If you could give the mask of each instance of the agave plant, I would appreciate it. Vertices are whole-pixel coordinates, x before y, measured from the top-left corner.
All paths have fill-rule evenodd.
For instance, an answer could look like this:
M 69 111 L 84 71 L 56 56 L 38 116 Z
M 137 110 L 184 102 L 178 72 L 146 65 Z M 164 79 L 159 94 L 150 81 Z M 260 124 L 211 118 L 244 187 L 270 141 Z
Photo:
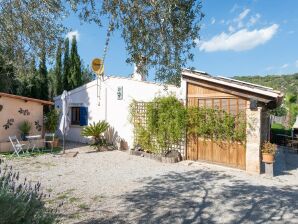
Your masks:
M 104 145 L 104 142 L 103 133 L 108 129 L 109 125 L 106 121 L 100 121 L 97 123 L 93 122 L 93 124 L 90 124 L 82 130 L 81 135 L 83 136 L 90 137 L 90 136 L 94 139 L 94 143 L 90 146 L 94 146 L 99 151 L 102 145 Z

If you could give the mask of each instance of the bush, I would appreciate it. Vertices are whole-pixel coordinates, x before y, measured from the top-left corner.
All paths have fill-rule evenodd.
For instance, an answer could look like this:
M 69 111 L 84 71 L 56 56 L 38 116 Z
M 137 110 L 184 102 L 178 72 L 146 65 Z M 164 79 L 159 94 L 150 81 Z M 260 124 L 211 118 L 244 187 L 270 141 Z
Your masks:
M 130 106 L 130 119 L 134 126 L 135 140 L 135 144 L 138 144 L 146 151 L 154 153 L 166 153 L 174 145 L 180 144 L 180 143 L 187 134 L 196 138 L 199 137 L 222 141 L 234 141 L 244 143 L 246 138 L 246 125 L 245 114 L 241 113 L 234 115 L 222 110 L 206 108 L 192 107 L 185 108 L 183 104 L 174 96 L 170 96 L 168 97 L 157 97 L 151 102 L 145 104 L 145 108 L 138 111 L 138 103 L 134 100 Z
M 89 124 L 87 127 L 84 127 L 81 133 L 82 136 L 86 136 L 87 137 L 91 136 L 94 140 L 94 143 L 90 145 L 93 146 L 99 151 L 101 147 L 102 146 L 106 144 L 106 142 L 103 136 L 103 133 L 108 129 L 109 125 L 106 121 L 100 121 L 97 123 L 93 122 L 93 124 Z
M 21 133 L 21 136 L 22 140 L 26 140 L 26 136 L 29 135 L 30 131 L 32 127 L 32 124 L 28 121 L 27 120 L 23 121 L 22 123 L 20 123 L 18 127 Z
M 235 141 L 244 143 L 246 138 L 246 123 L 245 118 L 243 112 L 236 115 L 231 114 L 225 111 L 207 108 L 189 107 L 187 110 L 187 132 L 189 135 L 193 135 L 197 137 L 207 138 L 216 140 L 225 141 L 223 140 L 231 141 Z
M 273 123 L 271 127 L 271 130 L 272 134 L 277 135 L 275 134 L 280 134 L 291 135 L 291 129 L 287 129 L 284 125 L 277 123 Z
M 32 186 L 25 178 L 24 183 L 20 183 L 19 178 L 19 173 L 14 172 L 12 168 L 5 165 L 0 161 L 0 223 L 12 224 L 25 223 L 40 223 L 47 224 L 54 223 L 56 219 L 56 214 L 53 210 L 46 208 L 43 200 L 46 196 L 40 191 L 40 182 Z
M 142 124 L 142 118 L 138 119 L 133 119 L 133 117 L 139 117 L 137 110 L 137 102 L 133 102 L 131 105 L 131 120 L 134 126 L 137 142 L 145 151 L 159 154 L 163 153 L 167 153 L 169 147 L 175 144 L 179 144 L 183 138 L 185 134 L 186 120 L 186 111 L 183 104 L 177 98 L 173 96 L 167 97 L 159 97 L 155 98 L 152 102 L 146 103 L 145 110 L 146 110 L 144 119 L 146 119 L 146 124 Z
M 44 123 L 46 131 L 48 131 L 52 133 L 55 133 L 58 127 L 59 117 L 59 111 L 57 109 L 53 109 L 51 110 L 47 113 L 46 114 L 44 117 Z

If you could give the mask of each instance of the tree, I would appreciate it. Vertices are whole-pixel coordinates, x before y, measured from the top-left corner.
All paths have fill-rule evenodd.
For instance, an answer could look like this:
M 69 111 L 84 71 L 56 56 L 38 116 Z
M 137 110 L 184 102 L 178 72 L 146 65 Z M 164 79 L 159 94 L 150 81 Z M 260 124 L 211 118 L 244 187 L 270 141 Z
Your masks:
M 56 96 L 61 94 L 63 90 L 62 81 L 62 61 L 61 56 L 62 58 L 62 53 L 61 42 L 59 42 L 57 49 L 56 55 L 55 72 L 54 86 L 53 91 L 54 89 L 53 95 Z
M 0 0 L 0 46 L 6 49 L 10 49 L 14 54 L 14 58 L 7 57 L 4 53 L 5 64 L 12 65 L 16 71 L 27 68 L 26 63 L 33 57 L 37 58 L 41 48 L 45 48 L 48 55 L 52 55 L 54 47 L 57 43 L 58 39 L 61 37 L 65 30 L 64 26 L 62 24 L 62 19 L 66 14 L 66 10 L 64 4 L 61 0 Z M 1 55 L 4 52 L 0 52 Z
M 193 55 L 190 50 L 195 47 L 199 38 L 200 22 L 204 15 L 201 11 L 202 3 L 198 0 L 169 0 L 157 1 L 153 0 L 147 1 L 121 0 L 122 1 L 108 0 L 103 0 L 101 7 L 96 0 L 84 1 L 86 0 L 72 0 L 72 8 L 76 11 L 80 9 L 79 13 L 80 17 L 86 21 L 93 21 L 100 24 L 100 16 L 107 16 L 109 19 L 109 28 L 107 36 L 108 41 L 110 34 L 114 29 L 120 29 L 129 55 L 126 62 L 138 64 L 138 71 L 146 75 L 149 68 L 153 68 L 156 70 L 155 79 L 166 82 L 169 81 L 177 84 L 180 82 L 181 68 L 187 65 L 187 61 L 193 59 Z
M 0 47 L 0 90 L 1 92 L 14 93 L 14 90 L 16 86 L 15 78 L 16 78 L 15 72 L 12 64 L 6 63 L 7 58 L 13 58 L 13 54 L 11 50 L 5 50 L 4 48 Z
M 82 61 L 81 63 L 82 79 L 83 84 L 90 82 L 95 79 L 95 77 L 93 73 L 88 65 L 86 67 Z
M 42 99 L 47 100 L 49 99 L 48 94 L 49 96 L 48 89 L 48 74 L 46 64 L 46 54 L 45 49 L 42 49 L 40 58 L 39 67 L 39 72 L 38 70 L 40 81 L 40 94 L 39 98 Z
M 71 78 L 70 85 L 71 89 L 73 89 L 81 85 L 82 85 L 82 79 L 81 64 L 81 60 L 79 54 L 78 56 L 77 45 L 76 36 L 73 36 L 72 39 L 71 49 L 70 58 L 70 73 Z
M 48 71 L 48 88 L 49 98 L 51 99 L 56 96 L 58 96 L 55 94 L 56 86 L 55 70 L 51 68 Z
M 63 89 L 68 90 L 70 90 L 69 82 L 70 80 L 70 69 L 69 52 L 69 40 L 70 39 L 66 38 L 64 44 L 64 51 L 63 68 L 63 81 L 62 79 L 63 85 Z

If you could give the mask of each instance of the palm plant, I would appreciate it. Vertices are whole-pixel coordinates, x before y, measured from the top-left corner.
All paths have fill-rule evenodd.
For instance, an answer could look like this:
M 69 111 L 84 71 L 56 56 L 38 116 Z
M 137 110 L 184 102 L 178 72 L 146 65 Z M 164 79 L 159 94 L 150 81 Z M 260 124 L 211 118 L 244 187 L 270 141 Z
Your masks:
M 106 121 L 100 121 L 97 123 L 93 122 L 93 124 L 90 124 L 82 130 L 81 135 L 86 137 L 90 137 L 90 136 L 94 139 L 94 143 L 90 145 L 93 146 L 99 151 L 102 145 L 103 147 L 104 143 L 103 133 L 108 129 L 109 125 Z

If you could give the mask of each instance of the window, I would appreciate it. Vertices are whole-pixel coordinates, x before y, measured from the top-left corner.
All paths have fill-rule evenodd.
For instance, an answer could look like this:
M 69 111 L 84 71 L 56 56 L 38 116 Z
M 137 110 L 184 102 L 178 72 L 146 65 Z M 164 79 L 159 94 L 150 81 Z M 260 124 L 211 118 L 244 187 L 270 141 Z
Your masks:
M 80 107 L 72 107 L 71 110 L 71 124 L 74 125 L 80 125 Z
M 86 107 L 71 107 L 71 125 L 78 125 L 83 126 L 88 125 L 88 108 Z

